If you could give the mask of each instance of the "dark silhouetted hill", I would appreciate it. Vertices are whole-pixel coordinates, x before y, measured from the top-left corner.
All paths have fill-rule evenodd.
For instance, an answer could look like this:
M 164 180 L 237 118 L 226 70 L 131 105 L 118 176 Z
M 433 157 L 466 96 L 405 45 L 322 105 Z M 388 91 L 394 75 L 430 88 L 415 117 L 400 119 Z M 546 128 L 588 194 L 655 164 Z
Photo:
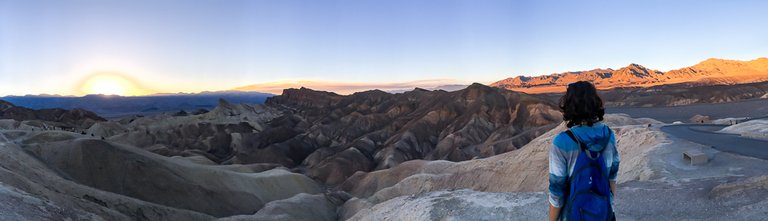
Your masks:
M 274 95 L 265 93 L 253 92 L 224 91 L 222 92 L 208 92 L 189 94 L 182 93 L 176 94 L 161 94 L 146 96 L 125 96 L 103 95 L 88 95 L 81 97 L 41 95 L 13 96 L 0 97 L 0 99 L 8 101 L 17 105 L 33 109 L 59 108 L 68 109 L 75 109 L 77 108 L 89 110 L 107 118 L 114 118 L 135 115 L 148 115 L 169 112 L 178 112 L 182 110 L 188 112 L 193 112 L 202 109 L 211 110 L 218 104 L 218 100 L 222 98 L 234 103 L 242 103 L 261 104 L 269 97 Z

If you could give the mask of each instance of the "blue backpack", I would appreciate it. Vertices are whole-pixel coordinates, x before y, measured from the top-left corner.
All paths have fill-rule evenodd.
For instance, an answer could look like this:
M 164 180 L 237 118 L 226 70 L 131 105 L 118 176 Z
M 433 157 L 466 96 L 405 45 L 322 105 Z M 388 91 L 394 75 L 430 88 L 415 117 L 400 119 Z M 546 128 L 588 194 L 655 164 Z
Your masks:
M 569 178 L 569 190 L 565 207 L 564 215 L 571 221 L 595 220 L 608 221 L 614 219 L 609 197 L 610 191 L 607 169 L 604 158 L 600 152 L 591 152 L 586 145 L 578 140 L 579 139 L 569 130 L 565 133 L 579 145 L 581 150 L 575 164 L 573 172 Z

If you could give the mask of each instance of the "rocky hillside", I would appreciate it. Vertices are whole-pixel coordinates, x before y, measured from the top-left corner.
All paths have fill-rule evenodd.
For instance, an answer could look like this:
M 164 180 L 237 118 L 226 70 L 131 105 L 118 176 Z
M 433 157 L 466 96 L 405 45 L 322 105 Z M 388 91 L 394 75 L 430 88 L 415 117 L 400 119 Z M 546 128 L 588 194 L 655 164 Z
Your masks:
M 713 58 L 701 62 L 693 66 L 664 72 L 651 69 L 635 64 L 616 70 L 610 69 L 598 69 L 586 71 L 578 71 L 530 77 L 526 76 L 519 76 L 498 81 L 491 84 L 491 86 L 530 93 L 547 93 L 564 91 L 568 83 L 581 80 L 591 81 L 600 89 L 607 89 L 619 87 L 641 87 L 688 82 L 698 82 L 710 85 L 715 84 L 730 84 L 760 82 L 768 80 L 768 58 L 760 58 L 749 61 L 726 60 Z
M 18 121 L 44 121 L 46 126 L 53 127 L 60 127 L 80 129 L 84 129 L 88 128 L 97 122 L 107 121 L 105 119 L 92 112 L 81 109 L 76 109 L 68 110 L 59 108 L 43 109 L 36 110 L 24 107 L 18 106 L 6 101 L 0 100 L 0 119 L 12 119 Z
M 242 138 L 252 136 L 265 129 L 266 123 L 280 115 L 277 110 L 262 105 L 232 104 L 224 100 L 220 100 L 218 106 L 210 112 L 194 115 L 178 116 L 167 114 L 148 117 L 136 117 L 96 124 L 88 130 L 99 136 L 103 136 L 111 141 L 140 147 L 165 156 L 201 156 L 215 163 L 220 163 L 232 159 L 242 147 Z
M 268 106 L 284 110 L 284 115 L 270 122 L 270 126 L 260 134 L 245 140 L 251 140 L 253 148 L 246 149 L 236 157 L 238 162 L 269 162 L 292 166 L 300 166 L 305 173 L 330 185 L 339 184 L 357 171 L 368 171 L 390 168 L 403 162 L 416 159 L 460 161 L 491 156 L 520 148 L 534 138 L 551 128 L 560 121 L 560 115 L 553 104 L 542 99 L 520 93 L 497 89 L 479 84 L 474 84 L 465 89 L 453 92 L 416 90 L 400 94 L 391 94 L 381 91 L 368 91 L 345 96 L 303 88 L 285 90 L 283 95 L 270 98 L 265 102 Z
M 678 106 L 694 104 L 702 104 L 725 103 L 753 99 L 763 99 L 768 98 L 768 82 L 761 82 L 757 83 L 708 85 L 704 83 L 686 83 L 662 85 L 643 88 L 641 87 L 619 88 L 612 89 L 599 92 L 605 101 L 607 106 L 616 107 L 646 107 L 669 106 Z

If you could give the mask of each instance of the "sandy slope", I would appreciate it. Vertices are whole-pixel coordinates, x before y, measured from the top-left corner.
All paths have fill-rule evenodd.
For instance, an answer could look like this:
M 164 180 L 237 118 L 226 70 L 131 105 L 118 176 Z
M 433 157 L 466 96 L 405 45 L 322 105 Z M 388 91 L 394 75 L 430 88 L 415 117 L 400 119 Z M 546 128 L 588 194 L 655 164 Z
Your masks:
M 299 193 L 319 193 L 322 189 L 317 183 L 305 176 L 279 168 L 257 173 L 227 169 L 190 162 L 185 159 L 178 159 L 159 156 L 131 146 L 117 144 L 74 133 L 55 131 L 0 130 L 0 186 L 4 189 L 0 195 L 0 204 L 12 203 L 21 200 L 17 213 L 0 216 L 6 218 L 20 217 L 24 219 L 48 219 L 44 217 L 24 212 L 33 207 L 48 208 L 55 221 L 57 211 L 73 211 L 60 214 L 73 217 L 98 217 L 108 220 L 133 220 L 137 219 L 160 220 L 209 220 L 218 217 L 254 213 L 271 201 L 289 198 Z
M 15 201 L 21 211 L 13 215 L 23 219 L 57 220 L 61 218 L 54 215 L 48 219 L 43 215 L 37 215 L 23 212 L 25 208 L 32 208 L 41 203 L 33 199 L 45 199 L 43 204 L 50 204 L 67 211 L 74 211 L 73 214 L 80 214 L 75 211 L 84 211 L 86 217 L 97 216 L 107 220 L 132 220 L 140 217 L 155 220 L 206 220 L 213 217 L 197 212 L 177 209 L 147 202 L 82 185 L 63 177 L 57 172 L 26 152 L 19 146 L 12 142 L 16 139 L 10 138 L 11 143 L 6 142 L 0 143 L 0 180 L 7 189 L 26 193 L 29 200 Z M 14 197 L 4 198 L 0 199 L 4 203 L 14 202 Z

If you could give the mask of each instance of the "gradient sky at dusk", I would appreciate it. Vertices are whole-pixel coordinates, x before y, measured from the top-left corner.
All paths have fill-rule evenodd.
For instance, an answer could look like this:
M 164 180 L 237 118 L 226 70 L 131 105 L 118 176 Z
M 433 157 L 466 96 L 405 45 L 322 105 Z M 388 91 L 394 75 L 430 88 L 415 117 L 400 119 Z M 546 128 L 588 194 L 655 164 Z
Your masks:
M 635 1 L 505 1 L 395 0 L 379 1 L 207 0 L 172 1 L 168 0 L 124 1 L 0 0 L 0 95 L 50 93 L 79 95 L 78 88 L 89 75 L 106 72 L 119 73 L 151 92 L 196 92 L 204 90 L 223 90 L 256 83 L 290 79 L 379 83 L 439 79 L 487 83 L 517 75 L 535 75 L 600 68 L 619 68 L 633 62 L 664 71 L 692 65 L 709 57 L 746 60 L 768 56 L 768 1 L 639 0 Z

